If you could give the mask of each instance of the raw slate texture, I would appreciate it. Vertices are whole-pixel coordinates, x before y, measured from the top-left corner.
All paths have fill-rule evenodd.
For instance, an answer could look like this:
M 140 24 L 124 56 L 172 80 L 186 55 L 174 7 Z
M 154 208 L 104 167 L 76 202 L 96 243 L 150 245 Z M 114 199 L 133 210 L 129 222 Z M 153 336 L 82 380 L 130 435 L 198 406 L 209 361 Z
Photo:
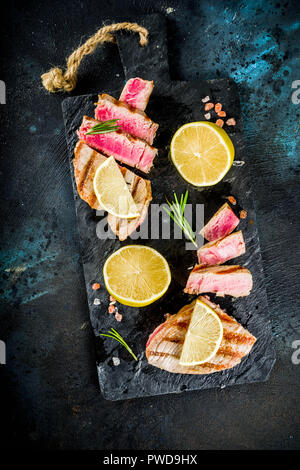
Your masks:
M 156 326 L 163 321 L 165 313 L 176 313 L 182 306 L 191 301 L 192 297 L 182 293 L 189 272 L 188 268 L 196 263 L 196 251 L 186 251 L 184 240 L 142 240 L 130 239 L 122 243 L 115 239 L 99 240 L 96 235 L 97 224 L 101 219 L 87 204 L 78 197 L 72 169 L 73 150 L 77 139 L 75 132 L 79 127 L 84 114 L 93 116 L 96 95 L 74 96 L 63 101 L 63 109 L 70 160 L 78 225 L 81 242 L 81 252 L 91 321 L 95 336 L 98 374 L 101 389 L 105 399 L 114 400 L 240 384 L 267 380 L 275 361 L 260 250 L 249 175 L 247 154 L 243 141 L 243 128 L 237 87 L 231 79 L 187 82 L 170 81 L 167 66 L 164 18 L 152 14 L 141 23 L 148 28 L 152 39 L 147 47 L 141 48 L 138 44 L 134 45 L 130 35 L 122 33 L 118 34 L 118 44 L 126 79 L 138 75 L 155 81 L 155 87 L 147 108 L 147 114 L 161 125 L 154 145 L 160 149 L 150 176 L 154 203 L 163 204 L 166 196 L 171 199 L 174 191 L 180 194 L 189 188 L 189 203 L 205 204 L 205 221 L 209 218 L 224 201 L 226 196 L 233 195 L 238 199 L 237 209 L 244 208 L 249 216 L 240 222 L 239 228 L 243 230 L 247 249 L 246 254 L 230 264 L 239 263 L 252 271 L 254 287 L 249 297 L 239 299 L 210 297 L 258 338 L 251 353 L 235 368 L 215 374 L 199 376 L 172 374 L 149 365 L 144 354 L 147 338 Z M 204 120 L 204 106 L 201 100 L 206 95 L 210 96 L 213 102 L 221 102 L 229 117 L 235 117 L 238 125 L 233 128 L 225 128 L 234 142 L 236 154 L 235 159 L 246 162 L 242 167 L 233 167 L 222 182 L 210 190 L 198 190 L 186 184 L 177 173 L 168 157 L 170 139 L 177 128 L 189 121 Z M 172 283 L 166 295 L 152 305 L 139 309 L 120 305 L 119 310 L 123 315 L 123 321 L 119 324 L 107 313 L 109 297 L 105 289 L 94 292 L 90 286 L 96 281 L 103 285 L 102 267 L 106 258 L 120 247 L 129 243 L 142 243 L 153 247 L 163 254 L 169 262 L 172 274 Z M 114 326 L 131 346 L 140 359 L 137 364 L 119 344 L 109 339 L 103 340 L 98 334 Z M 110 89 L 104 80 L 99 86 L 99 92 L 106 92 L 118 98 L 122 89 Z M 122 363 L 118 366 L 113 366 L 112 356 L 119 356 Z M 161 54 L 158 69 L 153 58 L 157 53 Z M 95 297 L 102 301 L 99 306 L 94 305 Z

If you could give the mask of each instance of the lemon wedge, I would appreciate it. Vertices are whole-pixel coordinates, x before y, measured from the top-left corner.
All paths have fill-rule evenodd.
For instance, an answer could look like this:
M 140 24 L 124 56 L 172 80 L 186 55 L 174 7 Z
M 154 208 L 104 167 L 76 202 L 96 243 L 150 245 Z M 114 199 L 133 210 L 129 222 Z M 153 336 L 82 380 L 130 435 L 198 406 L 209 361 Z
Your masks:
M 154 249 L 143 245 L 127 245 L 114 252 L 106 261 L 103 268 L 104 281 L 108 291 L 116 300 L 125 305 L 140 307 L 148 305 L 160 298 L 167 290 L 171 281 L 171 275 L 168 263 L 164 257 Z
M 125 219 L 137 218 L 140 215 L 136 205 L 120 170 L 118 165 L 113 157 L 109 157 L 104 163 L 99 166 L 95 174 L 93 182 L 94 186 L 94 190 L 100 206 L 110 214 Z
M 179 362 L 182 366 L 192 366 L 204 363 L 210 360 L 215 355 L 219 348 L 223 337 L 223 327 L 219 317 L 210 307 L 200 300 L 197 300 L 194 308 L 188 330 L 186 334 Z
M 184 125 L 178 129 L 172 139 L 170 148 L 171 158 L 174 165 L 184 179 L 191 184 L 198 187 L 211 186 L 216 184 L 222 180 L 231 167 L 234 159 L 234 145 L 226 132 L 215 124 L 210 122 L 192 122 Z

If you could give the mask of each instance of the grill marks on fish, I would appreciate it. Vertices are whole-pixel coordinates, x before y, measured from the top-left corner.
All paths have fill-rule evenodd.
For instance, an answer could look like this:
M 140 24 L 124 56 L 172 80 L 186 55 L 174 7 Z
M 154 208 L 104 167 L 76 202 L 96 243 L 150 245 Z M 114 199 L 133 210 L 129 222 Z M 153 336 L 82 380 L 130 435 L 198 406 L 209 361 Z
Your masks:
M 131 220 L 118 218 L 110 214 L 107 215 L 107 220 L 112 230 L 118 237 L 122 241 L 126 239 L 145 219 L 149 205 L 152 199 L 151 186 L 150 182 L 136 175 L 131 171 L 123 167 L 119 167 L 131 193 L 140 213 L 140 216 Z M 94 176 L 98 167 L 108 158 L 94 150 L 82 141 L 78 141 L 74 151 L 75 157 L 73 160 L 74 174 L 79 196 L 94 209 L 98 210 L 102 209 L 98 201 L 94 191 L 93 182 Z
M 194 366 L 180 366 L 179 360 L 185 335 L 188 328 L 195 303 L 195 301 L 179 310 L 177 314 L 171 316 L 150 335 L 146 348 L 146 356 L 150 364 L 157 367 L 173 373 L 190 374 L 208 374 L 231 368 L 237 365 L 245 355 L 249 354 L 256 340 L 256 338 L 244 328 L 233 318 L 228 315 L 217 305 L 211 302 L 207 296 L 202 296 L 198 298 L 204 302 L 216 312 L 222 322 L 223 328 L 223 338 L 219 348 L 216 354 L 209 362 Z

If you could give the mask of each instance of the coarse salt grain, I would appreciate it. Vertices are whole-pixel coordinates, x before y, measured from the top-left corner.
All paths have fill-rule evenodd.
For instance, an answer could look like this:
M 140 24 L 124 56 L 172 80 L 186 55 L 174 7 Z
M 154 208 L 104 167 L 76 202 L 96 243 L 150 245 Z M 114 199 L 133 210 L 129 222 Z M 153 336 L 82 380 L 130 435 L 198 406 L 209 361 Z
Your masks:
M 94 305 L 100 305 L 101 302 L 99 298 L 95 298 L 94 301 Z
M 114 305 L 110 305 L 108 308 L 108 312 L 111 314 L 115 312 L 115 308 Z
M 207 103 L 210 99 L 210 98 L 211 97 L 207 96 L 203 98 L 202 101 L 203 103 Z
M 207 113 L 203 116 L 208 120 L 211 119 L 211 113 Z
M 222 110 L 222 104 L 220 103 L 216 103 L 215 106 L 215 112 L 218 113 Z
M 226 123 L 228 126 L 232 126 L 236 125 L 236 120 L 233 118 L 231 118 L 227 120 Z
M 223 127 L 224 123 L 225 122 L 221 119 L 219 119 L 216 121 L 216 125 L 220 127 Z
M 236 198 L 235 200 L 234 196 L 228 196 L 227 198 L 232 205 L 236 205 Z
M 95 283 L 92 285 L 92 289 L 94 290 L 98 290 L 100 288 L 100 284 L 99 283 Z

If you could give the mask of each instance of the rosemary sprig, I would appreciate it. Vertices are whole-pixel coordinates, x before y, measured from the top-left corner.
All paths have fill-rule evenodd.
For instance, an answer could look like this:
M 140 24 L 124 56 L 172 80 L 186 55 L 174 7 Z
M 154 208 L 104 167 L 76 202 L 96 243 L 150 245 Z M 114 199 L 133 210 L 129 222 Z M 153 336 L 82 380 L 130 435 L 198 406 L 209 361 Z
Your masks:
M 197 249 L 196 237 L 190 225 L 184 215 L 185 207 L 187 202 L 188 194 L 187 190 L 184 195 L 182 193 L 180 199 L 180 203 L 175 192 L 174 194 L 174 199 L 176 200 L 171 202 L 166 198 L 168 204 L 171 210 L 165 207 L 164 209 L 175 223 L 178 225 L 186 236 L 195 246 Z
M 117 341 L 124 346 L 127 350 L 133 357 L 137 362 L 138 360 L 136 356 L 128 345 L 119 333 L 113 328 L 110 328 L 112 329 L 108 331 L 108 334 L 106 334 L 100 333 L 100 336 L 103 336 L 111 338 Z
M 93 135 L 106 133 L 113 132 L 119 129 L 121 126 L 115 123 L 121 119 L 111 119 L 113 120 L 109 120 L 97 123 L 97 124 L 89 129 L 85 134 L 86 135 Z

